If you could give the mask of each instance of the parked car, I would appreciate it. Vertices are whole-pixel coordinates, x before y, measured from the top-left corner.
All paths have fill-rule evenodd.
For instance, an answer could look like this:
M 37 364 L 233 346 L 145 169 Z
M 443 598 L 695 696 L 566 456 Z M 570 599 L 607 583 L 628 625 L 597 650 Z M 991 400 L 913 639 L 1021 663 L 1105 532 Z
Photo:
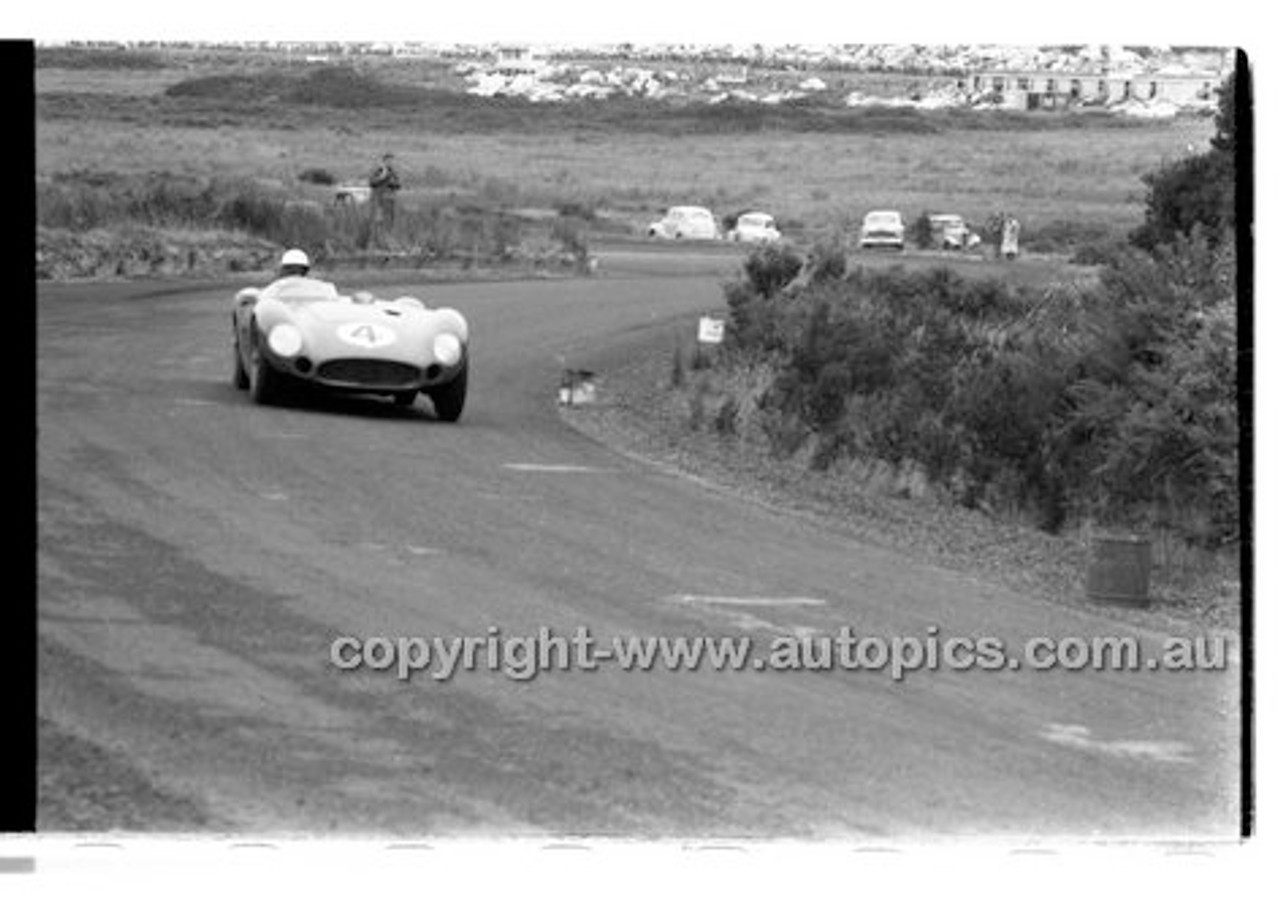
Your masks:
M 979 243 L 980 239 L 970 228 L 961 216 L 953 214 L 932 214 L 928 216 L 933 246 L 946 250 L 964 250 Z
M 339 294 L 333 283 L 303 276 L 292 276 L 277 280 L 264 288 L 248 287 L 237 292 L 232 313 L 233 385 L 248 392 L 255 403 L 272 404 L 282 399 L 286 388 L 307 386 L 324 391 L 388 396 L 401 406 L 412 405 L 420 393 L 429 396 L 439 421 L 458 421 L 467 395 L 469 325 L 459 312 L 449 307 L 429 308 L 417 298 L 405 296 L 386 301 L 364 291 L 348 296 Z
M 866 213 L 860 230 L 859 245 L 862 248 L 886 247 L 901 250 L 905 247 L 905 228 L 901 215 L 898 211 L 879 210 Z
M 778 241 L 782 237 L 773 217 L 767 213 L 759 212 L 748 212 L 739 216 L 728 235 L 730 240 L 738 242 L 761 243 L 769 243 Z
M 716 239 L 720 237 L 720 229 L 714 217 L 707 208 L 695 206 L 675 206 L 668 209 L 663 218 L 649 225 L 647 234 L 651 238 L 674 239 Z
M 336 205 L 356 205 L 368 202 L 371 195 L 371 189 L 368 185 L 344 184 L 334 188 L 333 200 Z

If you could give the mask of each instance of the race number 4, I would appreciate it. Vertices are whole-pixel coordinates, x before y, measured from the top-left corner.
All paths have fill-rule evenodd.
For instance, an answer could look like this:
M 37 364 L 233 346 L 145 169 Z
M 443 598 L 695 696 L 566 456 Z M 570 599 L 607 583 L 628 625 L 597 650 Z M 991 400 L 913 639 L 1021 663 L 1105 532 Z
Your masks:
M 375 348 L 389 345 L 395 341 L 395 332 L 388 327 L 371 323 L 348 323 L 338 328 L 337 333 L 338 337 L 349 344 L 365 348 Z

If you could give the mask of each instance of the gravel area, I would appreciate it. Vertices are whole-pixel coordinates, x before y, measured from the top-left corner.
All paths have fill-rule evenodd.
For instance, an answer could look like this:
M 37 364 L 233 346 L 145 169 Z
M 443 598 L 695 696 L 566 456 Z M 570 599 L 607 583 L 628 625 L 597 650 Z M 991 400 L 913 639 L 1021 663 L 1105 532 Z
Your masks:
M 123 756 L 63 729 L 49 719 L 41 717 L 38 723 L 38 744 L 39 754 L 37 832 L 140 833 L 206 831 L 220 827 L 199 803 L 161 789 Z
M 690 402 L 699 371 L 689 371 L 683 389 L 672 390 L 673 350 L 669 343 L 636 351 L 624 364 L 599 373 L 594 404 L 560 407 L 563 419 L 578 430 L 615 450 L 711 483 L 723 490 L 800 516 L 819 519 L 825 526 L 866 543 L 901 551 L 927 562 L 1064 604 L 1109 615 L 1125 621 L 1176 634 L 1207 631 L 1239 634 L 1241 609 L 1240 561 L 1236 556 L 1203 557 L 1174 567 L 1155 565 L 1151 575 L 1150 604 L 1144 607 L 1097 602 L 1087 597 L 1083 586 L 1091 557 L 1091 540 L 1081 531 L 1054 536 L 1027 525 L 926 497 L 911 498 L 890 480 L 877 479 L 869 468 L 841 463 L 824 472 L 814 472 L 798 460 L 780 460 L 758 444 L 716 432 L 708 415 L 700 429 L 690 427 Z

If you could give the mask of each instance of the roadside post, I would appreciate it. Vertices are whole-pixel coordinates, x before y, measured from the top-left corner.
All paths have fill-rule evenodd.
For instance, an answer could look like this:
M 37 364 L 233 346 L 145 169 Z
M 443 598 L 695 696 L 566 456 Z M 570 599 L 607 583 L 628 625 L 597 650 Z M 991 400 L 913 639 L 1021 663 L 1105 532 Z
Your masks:
M 568 406 L 576 406 L 582 404 L 592 404 L 596 399 L 596 388 L 593 380 L 595 371 L 567 368 L 563 371 L 559 387 L 558 398 L 560 404 Z
M 724 319 L 704 315 L 700 317 L 698 325 L 696 355 L 693 365 L 695 369 L 704 368 L 714 361 L 714 349 L 723 343 L 725 323 Z

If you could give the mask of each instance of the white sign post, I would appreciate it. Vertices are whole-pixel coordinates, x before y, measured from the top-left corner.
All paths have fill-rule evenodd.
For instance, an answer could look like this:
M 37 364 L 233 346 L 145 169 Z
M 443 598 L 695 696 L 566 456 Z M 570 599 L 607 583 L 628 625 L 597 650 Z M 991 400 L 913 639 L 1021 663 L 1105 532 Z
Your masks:
M 721 319 L 704 316 L 699 319 L 697 339 L 700 344 L 719 344 L 723 343 L 725 321 Z

